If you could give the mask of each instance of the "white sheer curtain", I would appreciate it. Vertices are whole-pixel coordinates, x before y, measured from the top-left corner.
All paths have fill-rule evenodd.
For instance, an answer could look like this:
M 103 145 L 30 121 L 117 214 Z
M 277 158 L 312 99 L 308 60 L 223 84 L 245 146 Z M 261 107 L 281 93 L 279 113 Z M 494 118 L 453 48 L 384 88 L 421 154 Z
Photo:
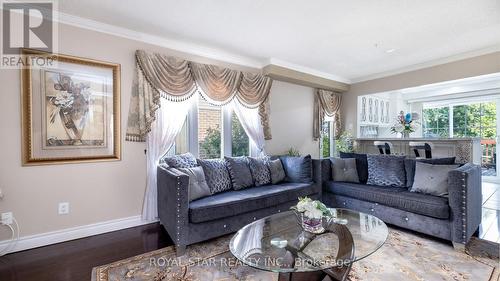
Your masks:
M 263 126 L 262 126 L 259 113 L 259 108 L 250 109 L 244 106 L 235 98 L 231 103 L 231 105 L 247 135 L 248 135 L 250 139 L 258 150 L 257 154 L 261 156 L 265 154 L 265 142 Z
M 182 102 L 174 102 L 161 98 L 161 106 L 156 112 L 156 119 L 152 124 L 151 130 L 146 139 L 147 155 L 147 183 L 142 215 L 142 219 L 150 221 L 157 219 L 158 215 L 157 204 L 157 166 L 161 157 L 164 155 L 173 144 L 176 136 L 181 129 L 185 120 L 192 101 L 192 98 Z

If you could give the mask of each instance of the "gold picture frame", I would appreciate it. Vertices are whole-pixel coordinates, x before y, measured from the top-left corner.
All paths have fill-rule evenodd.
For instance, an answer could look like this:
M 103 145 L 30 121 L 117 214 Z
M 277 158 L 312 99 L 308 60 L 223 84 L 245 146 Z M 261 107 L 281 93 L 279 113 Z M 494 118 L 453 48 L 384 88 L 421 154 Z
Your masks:
M 56 62 L 49 66 L 31 66 L 21 69 L 21 96 L 22 165 L 26 166 L 111 161 L 117 161 L 121 159 L 121 123 L 120 100 L 120 84 L 121 68 L 120 64 L 112 63 L 60 54 L 52 54 L 30 49 L 21 49 L 21 55 L 28 61 L 41 57 Z

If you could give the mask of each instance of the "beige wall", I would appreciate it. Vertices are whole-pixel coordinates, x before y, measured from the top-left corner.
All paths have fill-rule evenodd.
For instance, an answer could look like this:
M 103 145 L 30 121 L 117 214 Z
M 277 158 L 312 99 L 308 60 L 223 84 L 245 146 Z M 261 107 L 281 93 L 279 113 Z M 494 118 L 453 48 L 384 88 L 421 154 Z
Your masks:
M 145 166 L 144 144 L 124 141 L 134 67 L 134 51 L 139 48 L 183 57 L 200 62 L 224 65 L 243 70 L 251 70 L 244 67 L 230 65 L 122 38 L 69 26 L 61 25 L 59 31 L 59 53 L 107 61 L 121 64 L 122 114 L 122 160 L 115 162 L 27 167 L 21 167 L 20 94 L 20 73 L 15 70 L 0 70 L 0 126 L 1 130 L 0 145 L 0 187 L 6 196 L 0 203 L 0 212 L 12 211 L 20 224 L 22 236 L 31 235 L 121 218 L 140 215 L 145 187 Z M 281 153 L 290 146 L 294 146 L 304 153 L 318 154 L 317 143 L 312 141 L 312 89 L 277 81 L 273 86 L 271 98 L 271 122 L 274 139 L 268 142 L 268 148 L 270 153 Z M 57 215 L 57 206 L 59 202 L 70 202 L 70 215 Z M 8 238 L 8 232 L 0 229 L 0 240 Z
M 354 135 L 356 134 L 357 110 L 356 111 L 357 97 L 361 95 L 381 92 L 406 88 L 435 83 L 500 72 L 500 52 L 489 54 L 440 65 L 373 80 L 352 84 L 349 91 L 343 95 L 343 113 L 346 129 L 352 126 Z
M 300 151 L 302 155 L 310 154 L 314 158 L 319 157 L 319 142 L 312 139 L 313 111 L 313 89 L 311 88 L 279 81 L 274 81 L 271 90 L 271 112 L 270 123 L 272 130 L 273 139 L 266 142 L 266 152 L 270 154 L 281 154 L 292 147 Z

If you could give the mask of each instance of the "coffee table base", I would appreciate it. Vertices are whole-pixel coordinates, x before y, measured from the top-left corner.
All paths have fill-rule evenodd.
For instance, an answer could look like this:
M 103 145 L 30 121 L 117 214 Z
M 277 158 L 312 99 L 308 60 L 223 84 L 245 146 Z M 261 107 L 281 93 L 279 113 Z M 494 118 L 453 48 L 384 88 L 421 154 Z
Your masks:
M 321 270 L 323 271 L 303 272 L 279 273 L 278 281 L 320 281 L 327 280 L 338 281 L 342 281 L 347 280 L 347 277 L 351 269 L 351 265 L 345 267 L 340 267 L 329 269 Z M 328 275 L 329 279 L 325 279 Z

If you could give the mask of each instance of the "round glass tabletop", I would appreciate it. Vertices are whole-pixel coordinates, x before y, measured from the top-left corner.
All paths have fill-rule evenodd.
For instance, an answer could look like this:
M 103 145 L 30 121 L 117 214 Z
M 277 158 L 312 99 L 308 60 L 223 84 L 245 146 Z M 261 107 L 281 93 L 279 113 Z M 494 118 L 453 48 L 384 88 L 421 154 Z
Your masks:
M 375 252 L 385 243 L 388 235 L 388 229 L 384 222 L 374 216 L 347 209 L 338 209 L 332 208 L 333 220 L 339 223 L 329 223 L 324 234 L 312 234 L 303 230 L 294 213 L 290 211 L 275 214 L 256 221 L 247 225 L 238 231 L 232 238 L 230 242 L 230 250 L 237 259 L 250 266 L 264 270 L 278 272 L 297 272 L 318 271 L 354 262 L 366 257 Z

